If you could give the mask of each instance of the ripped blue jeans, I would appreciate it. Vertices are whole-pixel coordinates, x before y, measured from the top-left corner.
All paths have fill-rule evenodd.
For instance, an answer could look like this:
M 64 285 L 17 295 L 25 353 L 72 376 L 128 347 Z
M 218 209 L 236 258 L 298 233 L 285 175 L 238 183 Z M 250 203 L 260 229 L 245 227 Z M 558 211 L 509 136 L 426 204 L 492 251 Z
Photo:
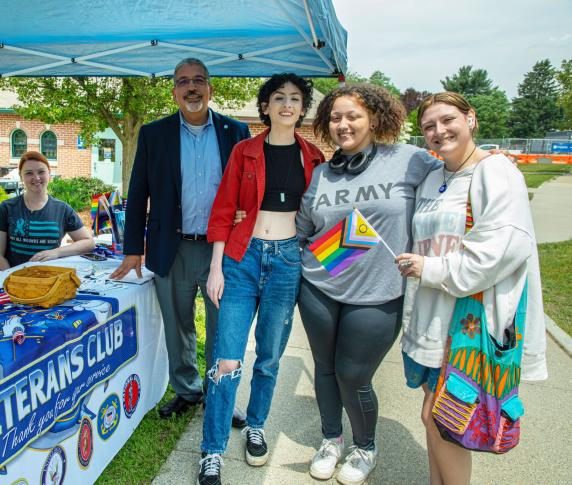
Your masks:
M 224 293 L 221 301 L 213 354 L 214 365 L 207 373 L 209 382 L 203 428 L 203 439 L 201 446 L 202 452 L 222 454 L 226 448 L 232 421 L 232 415 L 241 374 L 250 327 L 258 310 L 255 333 L 256 353 L 247 414 L 247 425 L 256 428 L 263 428 L 270 409 L 279 367 L 279 361 L 284 351 L 291 331 L 293 315 L 300 285 L 301 263 L 298 238 L 276 241 L 269 241 L 253 238 L 241 262 L 237 262 L 225 255 L 223 259 L 223 272 L 225 279 Z M 222 360 L 239 360 L 239 368 L 230 373 L 221 375 L 217 381 L 218 363 Z

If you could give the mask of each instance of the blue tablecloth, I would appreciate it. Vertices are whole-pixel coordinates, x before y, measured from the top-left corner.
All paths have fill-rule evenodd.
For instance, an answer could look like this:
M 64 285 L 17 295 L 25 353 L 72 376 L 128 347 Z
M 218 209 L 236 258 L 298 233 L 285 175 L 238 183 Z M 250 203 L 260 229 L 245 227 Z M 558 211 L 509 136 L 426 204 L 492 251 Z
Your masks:
M 161 399 L 167 384 L 167 360 L 162 323 L 152 280 L 142 284 L 113 283 L 106 280 L 106 276 L 119 262 L 88 263 L 77 256 L 49 263 L 76 268 L 83 282 L 82 287 L 91 294 L 78 293 L 77 297 L 50 309 L 12 304 L 0 295 L 0 338 L 0 483 L 12 483 L 23 479 L 30 483 L 93 483 L 129 437 L 143 417 Z

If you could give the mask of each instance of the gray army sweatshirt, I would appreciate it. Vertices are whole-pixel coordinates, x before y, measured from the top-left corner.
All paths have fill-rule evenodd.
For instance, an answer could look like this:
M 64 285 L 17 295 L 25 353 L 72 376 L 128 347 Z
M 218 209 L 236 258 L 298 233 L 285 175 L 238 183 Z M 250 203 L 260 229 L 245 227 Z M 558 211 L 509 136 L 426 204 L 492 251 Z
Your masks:
M 377 153 L 368 168 L 360 174 L 354 175 L 332 173 L 327 162 L 315 168 L 310 184 L 302 199 L 296 223 L 302 246 L 303 277 L 331 298 L 342 303 L 365 305 L 377 305 L 390 301 L 403 295 L 405 284 L 389 251 L 380 243 L 335 277 L 331 276 L 307 247 L 351 212 L 355 206 L 381 236 L 396 255 L 411 250 L 411 221 L 414 210 L 416 188 L 430 171 L 442 167 L 442 162 L 432 157 L 426 150 L 404 144 L 394 145 L 379 145 Z

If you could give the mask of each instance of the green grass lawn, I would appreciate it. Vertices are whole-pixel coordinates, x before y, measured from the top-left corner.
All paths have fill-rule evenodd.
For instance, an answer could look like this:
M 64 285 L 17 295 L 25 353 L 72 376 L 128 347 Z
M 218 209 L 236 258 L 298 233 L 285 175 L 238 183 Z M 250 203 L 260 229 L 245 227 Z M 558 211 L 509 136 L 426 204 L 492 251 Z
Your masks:
M 568 173 L 572 171 L 572 165 L 542 164 L 519 164 L 518 166 L 519 170 L 523 173 L 527 187 L 530 188 L 537 188 L 544 183 L 554 178 L 558 175 Z M 550 172 L 548 173 L 536 173 L 538 172 Z
M 572 336 L 572 240 L 563 242 L 542 244 L 538 245 L 540 260 L 543 292 L 545 311 L 562 329 Z
M 526 182 L 526 186 L 530 189 L 536 189 L 541 186 L 545 182 L 551 180 L 559 175 L 572 172 L 572 165 L 535 164 L 519 163 L 518 168 L 524 176 L 524 181 Z M 532 195 L 530 194 L 527 198 L 532 199 Z M 538 172 L 550 172 L 548 173 L 536 173 Z
M 556 177 L 556 175 L 543 174 L 539 174 L 531 173 L 533 174 L 524 173 L 525 182 L 528 188 L 537 188 L 544 183 Z
M 572 169 L 572 165 L 548 164 L 518 164 L 518 168 L 524 173 L 547 172 L 562 174 L 569 173 Z
M 173 417 L 169 419 L 161 419 L 156 409 L 149 411 L 128 441 L 107 467 L 97 481 L 97 485 L 129 485 L 150 484 L 169 455 L 174 448 L 177 441 L 193 417 L 195 410 L 191 410 L 181 417 Z M 202 297 L 197 297 L 197 315 L 195 320 L 197 329 L 197 350 L 200 370 L 204 374 L 205 311 Z M 170 385 L 159 406 L 175 396 Z

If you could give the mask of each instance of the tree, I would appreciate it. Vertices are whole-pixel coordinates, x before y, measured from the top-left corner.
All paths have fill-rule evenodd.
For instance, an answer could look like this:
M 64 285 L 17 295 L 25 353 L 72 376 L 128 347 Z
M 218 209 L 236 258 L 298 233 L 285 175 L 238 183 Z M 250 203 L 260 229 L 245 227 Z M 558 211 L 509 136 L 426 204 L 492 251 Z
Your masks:
M 479 137 L 486 138 L 501 138 L 509 135 L 507 124 L 510 112 L 510 104 L 505 92 L 494 86 L 485 69 L 479 69 L 473 70 L 472 66 L 468 65 L 460 67 L 458 72 L 451 77 L 447 76 L 441 82 L 444 89 L 458 93 L 464 96 L 475 109 L 479 123 Z
M 556 78 L 559 82 L 561 91 L 558 100 L 558 104 L 563 111 L 563 119 L 560 124 L 560 128 L 569 130 L 572 129 L 572 59 L 568 60 L 562 60 L 561 69 L 556 72 Z
M 407 122 L 410 123 L 411 129 L 410 135 L 413 136 L 422 136 L 422 133 L 418 125 L 418 108 L 414 109 L 408 114 L 407 118 Z
M 366 78 L 354 72 L 348 71 L 345 77 L 345 83 L 348 85 L 359 83 L 369 83 L 377 85 L 381 85 L 397 97 L 400 97 L 400 92 L 391 82 L 390 78 L 380 71 L 378 70 L 373 72 L 369 78 Z M 340 85 L 336 78 L 313 78 L 314 87 L 323 94 L 327 94 Z
M 563 121 L 563 111 L 559 104 L 559 89 L 555 75 L 555 70 L 548 59 L 536 63 L 531 71 L 525 74 L 523 82 L 518 87 L 518 97 L 514 98 L 512 104 L 512 109 L 509 121 L 512 136 L 526 138 L 541 138 L 545 136 L 546 132 L 558 126 Z
M 219 77 L 210 79 L 213 87 L 213 100 L 220 108 L 237 109 L 242 108 L 247 102 L 256 97 L 264 79 L 258 78 Z M 169 94 L 172 86 L 170 83 Z
M 337 78 L 331 78 L 312 78 L 314 88 L 326 96 L 330 92 L 335 89 L 339 86 L 339 82 Z
M 446 91 L 452 91 L 461 94 L 466 97 L 469 97 L 484 94 L 489 94 L 494 89 L 493 84 L 491 79 L 489 79 L 487 71 L 483 69 L 478 69 L 474 70 L 470 64 L 459 68 L 459 72 L 450 77 L 446 76 L 445 80 L 441 80 L 441 84 Z
M 312 78 L 314 88 L 321 92 L 322 94 L 326 95 L 330 92 L 335 89 L 339 86 L 339 82 L 337 78 Z M 345 85 L 367 82 L 367 78 L 365 78 L 354 72 L 348 71 L 345 77 Z
M 420 92 L 411 87 L 406 89 L 400 97 L 408 115 L 413 111 L 416 110 L 423 100 L 432 93 L 425 91 Z
M 396 86 L 391 83 L 391 79 L 382 72 L 376 69 L 369 78 L 368 82 L 372 84 L 379 85 L 385 88 L 396 97 L 399 98 L 400 96 L 400 91 Z
M 508 126 L 507 126 L 510 113 L 510 103 L 504 91 L 497 89 L 493 89 L 490 94 L 481 94 L 469 98 L 470 103 L 475 109 L 478 116 L 479 128 L 478 136 L 484 138 L 503 138 L 509 136 Z
M 14 78 L 0 79 L 0 87 L 17 93 L 21 105 L 15 108 L 16 112 L 29 119 L 38 119 L 50 124 L 57 123 L 74 122 L 80 124 L 82 136 L 88 144 L 96 143 L 95 134 L 107 127 L 111 128 L 123 145 L 122 170 L 123 191 L 127 190 L 136 149 L 139 130 L 144 123 L 157 119 L 175 111 L 176 107 L 172 100 L 172 80 L 165 78 L 146 78 L 72 77 L 52 78 Z M 216 78 L 212 80 L 214 89 L 213 99 L 220 106 L 239 107 L 256 94 L 260 81 L 252 78 Z

